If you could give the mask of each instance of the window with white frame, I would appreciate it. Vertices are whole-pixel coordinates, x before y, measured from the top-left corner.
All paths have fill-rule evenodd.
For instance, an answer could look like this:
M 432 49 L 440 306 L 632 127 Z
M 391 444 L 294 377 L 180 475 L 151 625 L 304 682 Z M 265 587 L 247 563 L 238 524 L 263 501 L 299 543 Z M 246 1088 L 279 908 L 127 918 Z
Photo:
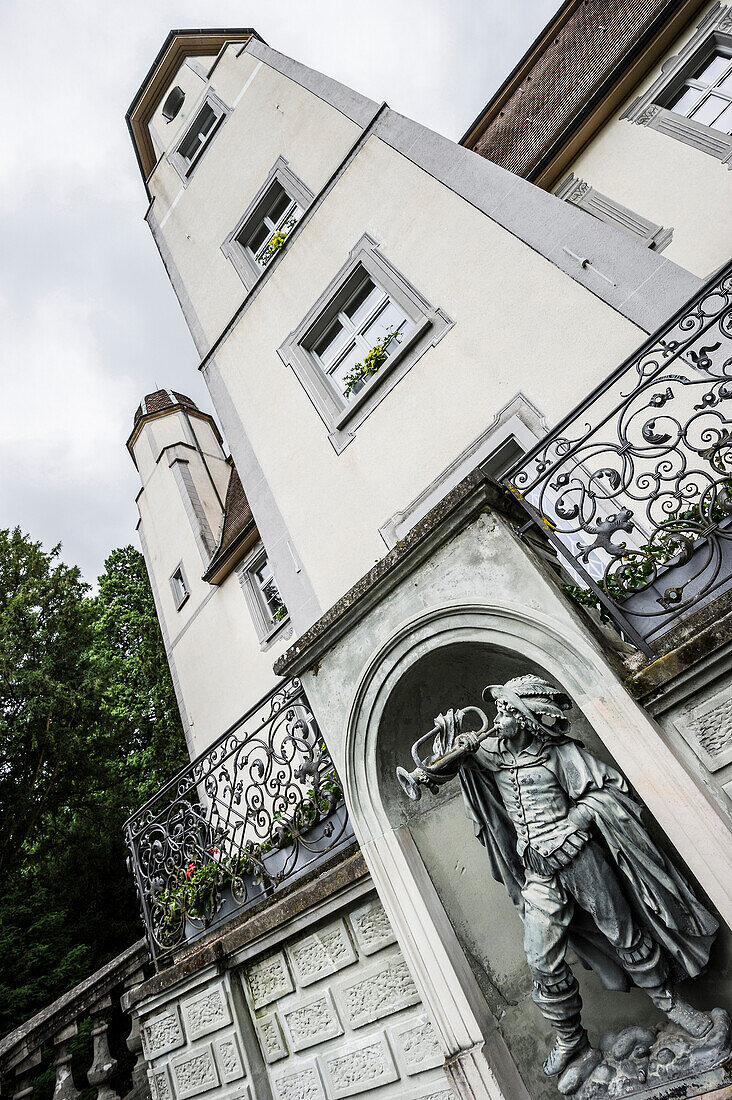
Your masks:
M 180 564 L 173 573 L 170 578 L 170 584 L 176 609 L 180 610 L 190 595 L 182 564 Z
M 707 11 L 693 35 L 676 55 L 665 62 L 659 75 L 646 91 L 633 102 L 622 117 L 638 125 L 643 125 L 672 137 L 728 164 L 732 163 L 732 6 L 716 5 Z
M 732 52 L 723 52 L 718 46 L 688 76 L 681 87 L 674 92 L 666 106 L 672 111 L 728 135 L 732 134 Z
M 454 322 L 440 309 L 435 307 L 388 261 L 368 234 L 364 235 L 349 254 L 348 260 L 277 353 L 293 370 L 328 429 L 331 444 L 338 453 L 351 441 L 358 426 L 424 353 L 444 336 Z
M 290 168 L 286 158 L 279 157 L 263 184 L 236 226 L 223 243 L 222 250 L 231 261 L 248 289 L 252 287 L 283 248 L 291 233 L 313 200 L 313 194 Z
M 405 311 L 362 267 L 357 269 L 342 291 L 326 309 L 304 345 L 340 396 L 347 402 L 352 401 L 384 365 L 415 326 Z
M 202 106 L 198 109 L 192 122 L 187 128 L 169 158 L 184 182 L 188 179 L 228 112 L 226 106 L 213 91 L 209 89 Z
M 273 572 L 265 551 L 260 548 L 237 571 L 260 641 L 267 642 L 289 618 L 288 612 L 280 594 Z

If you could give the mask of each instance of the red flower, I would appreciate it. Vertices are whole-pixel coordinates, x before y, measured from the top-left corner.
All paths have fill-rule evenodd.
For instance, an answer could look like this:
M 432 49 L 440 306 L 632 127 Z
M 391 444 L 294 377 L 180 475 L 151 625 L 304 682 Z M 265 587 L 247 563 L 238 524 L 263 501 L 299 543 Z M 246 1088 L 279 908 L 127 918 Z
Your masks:
M 186 874 L 189 879 L 195 870 L 195 864 L 192 862 L 187 865 L 186 870 Z

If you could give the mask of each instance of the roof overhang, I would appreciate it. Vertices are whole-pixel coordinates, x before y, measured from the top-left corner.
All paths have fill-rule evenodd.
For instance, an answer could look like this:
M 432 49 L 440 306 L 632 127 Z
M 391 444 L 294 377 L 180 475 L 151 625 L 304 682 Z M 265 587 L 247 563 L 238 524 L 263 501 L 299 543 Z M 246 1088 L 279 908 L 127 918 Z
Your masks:
M 191 56 L 218 55 L 225 45 L 232 42 L 247 43 L 252 37 L 262 40 L 253 28 L 228 28 L 207 30 L 185 29 L 171 31 L 136 94 L 126 115 L 126 119 L 143 179 L 147 181 L 156 164 L 156 156 L 148 127 L 151 119 L 162 97 L 184 60 Z
M 138 439 L 144 426 L 154 420 L 179 412 L 183 412 L 187 418 L 194 418 L 205 422 L 210 425 L 219 443 L 223 442 L 218 426 L 211 415 L 200 410 L 180 403 L 176 403 L 150 413 L 143 414 L 135 423 L 132 431 L 127 440 L 126 446 L 136 467 L 137 463 L 134 454 L 134 446 Z
M 592 137 L 624 99 L 628 96 L 708 0 L 669 0 L 659 18 L 649 25 L 634 49 L 628 50 L 623 59 L 558 136 L 551 147 L 535 164 L 526 177 L 540 186 L 551 187 L 567 164 Z M 556 13 L 461 138 L 459 144 L 472 149 L 502 109 L 531 75 L 542 57 L 577 10 L 587 0 L 564 0 Z

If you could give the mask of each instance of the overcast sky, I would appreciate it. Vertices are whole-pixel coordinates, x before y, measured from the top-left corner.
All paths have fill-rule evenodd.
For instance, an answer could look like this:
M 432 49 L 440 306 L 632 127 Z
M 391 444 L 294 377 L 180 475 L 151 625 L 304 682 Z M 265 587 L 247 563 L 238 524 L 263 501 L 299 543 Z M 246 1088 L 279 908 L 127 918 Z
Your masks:
M 358 4 L 332 0 L 127 0 L 119 5 L 92 0 L 0 0 L 0 29 L 4 58 L 0 71 L 0 98 L 5 105 L 0 126 L 0 322 L 2 369 L 0 404 L 0 527 L 18 525 L 48 547 L 62 541 L 64 559 L 81 567 L 87 579 L 94 582 L 110 549 L 136 540 L 134 497 L 140 485 L 124 445 L 139 398 L 156 387 L 177 388 L 209 408 L 192 343 L 143 217 L 147 202 L 123 119 L 128 106 L 170 28 L 252 26 L 272 46 L 457 140 L 557 8 L 558 0 L 375 0 Z

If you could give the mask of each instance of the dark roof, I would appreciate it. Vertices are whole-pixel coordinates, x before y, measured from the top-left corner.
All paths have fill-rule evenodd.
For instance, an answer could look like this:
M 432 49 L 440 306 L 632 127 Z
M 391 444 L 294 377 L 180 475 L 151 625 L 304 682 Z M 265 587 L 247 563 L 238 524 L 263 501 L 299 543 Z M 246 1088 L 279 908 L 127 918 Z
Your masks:
M 191 409 L 198 410 L 195 402 L 188 396 L 175 391 L 161 389 L 147 394 L 135 412 L 134 419 L 135 426 L 145 415 L 158 413 L 170 408 L 181 405 Z
M 230 458 L 231 472 L 227 489 L 224 512 L 224 519 L 219 543 L 205 572 L 204 579 L 209 580 L 218 575 L 227 558 L 245 541 L 245 537 L 256 530 L 254 518 L 236 468 Z
M 676 13 L 691 6 L 686 0 L 567 0 L 463 137 L 461 143 L 512 172 L 529 179 L 537 176 L 593 108 L 620 78 L 646 46 Z

